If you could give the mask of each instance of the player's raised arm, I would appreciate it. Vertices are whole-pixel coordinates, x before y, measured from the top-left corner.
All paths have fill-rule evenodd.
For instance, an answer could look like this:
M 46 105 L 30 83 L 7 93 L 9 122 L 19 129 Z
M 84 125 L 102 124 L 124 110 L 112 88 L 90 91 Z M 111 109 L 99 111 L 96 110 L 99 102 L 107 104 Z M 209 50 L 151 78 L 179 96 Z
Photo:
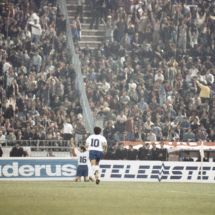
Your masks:
M 71 147 L 71 152 L 72 156 L 76 157 L 77 156 L 75 142 L 74 144 L 74 140 L 72 137 L 70 141 Z
M 86 149 L 87 150 L 89 150 L 90 143 L 90 139 L 89 136 L 86 140 L 86 145 L 85 143 Z

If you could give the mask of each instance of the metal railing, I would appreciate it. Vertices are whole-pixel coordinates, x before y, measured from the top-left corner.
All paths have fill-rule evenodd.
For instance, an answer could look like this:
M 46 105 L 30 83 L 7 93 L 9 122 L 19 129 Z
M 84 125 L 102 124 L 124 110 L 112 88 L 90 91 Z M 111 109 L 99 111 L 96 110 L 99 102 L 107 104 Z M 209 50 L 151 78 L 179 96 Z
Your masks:
M 69 50 L 72 57 L 71 62 L 73 64 L 76 74 L 76 90 L 78 90 L 80 98 L 80 102 L 83 112 L 83 116 L 87 131 L 89 132 L 87 133 L 92 133 L 95 122 L 86 94 L 86 90 L 85 87 L 81 70 L 81 63 L 78 54 L 76 54 L 76 53 L 72 37 L 70 22 L 67 9 L 66 0 L 58 0 L 57 2 L 62 14 L 65 16 L 67 24 L 67 30 L 66 34 L 67 38 L 67 46 Z
M 68 140 L 18 140 L 12 141 L 6 140 L 8 141 L 4 141 L 2 144 L 3 147 L 7 147 L 16 146 L 14 145 L 18 144 L 24 147 L 32 147 L 36 148 L 45 147 L 70 147 L 70 141 Z
M 7 141 L 1 144 L 2 146 L 3 153 L 3 157 L 9 157 L 11 152 L 12 148 L 18 144 L 27 152 L 26 155 L 32 157 L 70 157 L 71 155 L 71 148 L 70 141 L 66 140 L 18 140 L 14 141 Z

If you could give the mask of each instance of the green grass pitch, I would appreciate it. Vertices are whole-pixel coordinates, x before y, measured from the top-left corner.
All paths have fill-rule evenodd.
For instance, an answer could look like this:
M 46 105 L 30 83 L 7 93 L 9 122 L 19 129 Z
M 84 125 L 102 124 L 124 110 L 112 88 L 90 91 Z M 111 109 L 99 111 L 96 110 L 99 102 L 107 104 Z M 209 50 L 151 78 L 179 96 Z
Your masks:
M 215 215 L 215 184 L 173 183 L 159 183 L 103 182 L 99 185 L 92 183 L 82 183 L 56 181 L 54 182 L 16 182 L 9 181 L 5 182 L 0 182 L 0 215 L 75 215 Z

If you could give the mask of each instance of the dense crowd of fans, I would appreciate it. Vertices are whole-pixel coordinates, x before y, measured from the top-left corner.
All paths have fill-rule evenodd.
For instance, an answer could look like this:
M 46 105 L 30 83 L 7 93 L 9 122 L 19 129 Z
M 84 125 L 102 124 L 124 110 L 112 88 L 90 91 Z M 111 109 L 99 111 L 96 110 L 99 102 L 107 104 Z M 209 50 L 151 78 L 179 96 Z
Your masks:
M 202 140 L 215 141 L 215 84 L 214 80 L 215 46 L 215 6 L 214 1 L 182 0 L 175 1 L 165 0 L 121 1 L 91 0 L 92 12 L 92 20 L 89 28 L 105 28 L 106 36 L 105 42 L 96 50 L 91 50 L 87 47 L 78 51 L 82 64 L 82 72 L 85 78 L 87 93 L 92 110 L 96 118 L 102 118 L 104 122 L 104 134 L 110 144 L 125 140 L 159 141 L 163 140 L 176 141 L 197 141 Z
M 71 57 L 67 49 L 66 26 L 66 21 L 64 17 L 60 12 L 54 0 L 29 0 L 25 1 L 22 0 L 4 1 L 0 3 L 0 100 L 0 145 L 5 143 L 15 145 L 15 141 L 24 140 L 69 140 L 74 133 L 74 130 L 83 131 L 83 121 L 81 113 L 82 111 L 75 87 L 75 72 L 71 63 Z M 60 143 L 56 141 L 52 143 Z
M 122 146 L 116 144 L 123 140 L 161 141 L 165 140 L 174 141 L 215 141 L 215 84 L 214 80 L 215 46 L 215 5 L 213 1 L 189 0 L 88 0 L 84 1 L 79 0 L 77 10 L 77 15 L 71 24 L 74 40 L 81 40 L 81 25 L 84 21 L 83 16 L 83 2 L 90 4 L 92 15 L 89 28 L 105 28 L 105 41 L 99 48 L 92 50 L 87 47 L 83 49 L 76 48 L 80 58 L 89 102 L 95 118 L 101 118 L 104 123 L 104 135 L 107 139 L 109 144 L 109 158 L 116 159 L 122 155 L 122 159 L 140 158 L 140 153 L 136 151 L 131 155 L 127 152 L 133 151 L 132 147 L 128 150 L 121 153 Z M 54 0 L 12 0 L 0 4 L 0 94 L 1 101 L 0 114 L 0 143 L 11 142 L 18 140 L 68 140 L 75 134 L 76 141 L 81 142 L 86 134 L 78 95 L 74 87 L 75 73 L 69 53 L 66 47 L 66 20 L 60 12 Z M 152 156 L 151 148 L 148 156 Z

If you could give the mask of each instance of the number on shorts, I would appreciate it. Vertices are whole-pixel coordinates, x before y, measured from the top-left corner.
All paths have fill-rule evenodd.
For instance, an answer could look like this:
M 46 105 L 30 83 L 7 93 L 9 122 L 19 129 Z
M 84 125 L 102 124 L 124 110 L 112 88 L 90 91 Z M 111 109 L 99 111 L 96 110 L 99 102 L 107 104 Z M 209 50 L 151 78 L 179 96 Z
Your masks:
M 91 139 L 91 146 L 94 147 L 98 147 L 99 145 L 99 140 L 97 139 Z

